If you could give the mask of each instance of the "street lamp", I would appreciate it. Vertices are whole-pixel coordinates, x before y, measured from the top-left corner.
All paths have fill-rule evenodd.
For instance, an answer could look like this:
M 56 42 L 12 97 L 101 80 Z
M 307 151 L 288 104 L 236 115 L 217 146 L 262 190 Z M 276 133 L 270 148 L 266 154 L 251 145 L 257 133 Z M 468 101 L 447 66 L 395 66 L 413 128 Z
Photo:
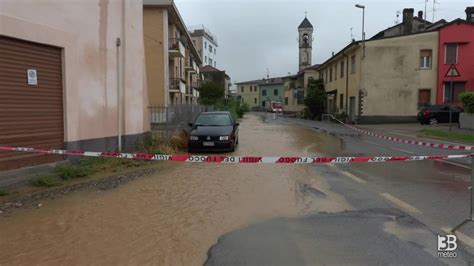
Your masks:
M 363 49 L 363 58 L 365 58 L 365 33 L 364 29 L 365 23 L 365 7 L 364 5 L 356 4 L 355 7 L 357 8 L 361 8 L 363 12 L 362 21 L 362 33 Z

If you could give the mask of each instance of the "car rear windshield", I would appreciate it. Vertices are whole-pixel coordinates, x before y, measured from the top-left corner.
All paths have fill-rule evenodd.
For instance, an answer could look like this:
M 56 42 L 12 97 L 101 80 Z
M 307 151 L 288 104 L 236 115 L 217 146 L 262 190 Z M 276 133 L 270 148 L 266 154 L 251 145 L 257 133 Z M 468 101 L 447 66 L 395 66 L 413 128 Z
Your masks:
M 229 115 L 227 114 L 202 114 L 204 115 L 200 115 L 196 121 L 195 125 L 198 126 L 231 126 L 232 122 Z

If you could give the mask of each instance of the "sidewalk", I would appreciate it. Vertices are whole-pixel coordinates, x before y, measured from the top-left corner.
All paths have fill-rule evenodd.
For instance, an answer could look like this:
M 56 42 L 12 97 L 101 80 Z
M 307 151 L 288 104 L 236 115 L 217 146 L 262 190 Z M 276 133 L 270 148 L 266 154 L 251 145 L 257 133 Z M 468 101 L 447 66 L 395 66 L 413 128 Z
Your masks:
M 458 145 L 466 145 L 473 146 L 474 144 L 473 142 L 466 141 L 460 140 L 453 140 L 444 138 L 440 138 L 433 136 L 428 136 L 423 133 L 422 130 L 427 129 L 436 130 L 442 132 L 449 132 L 449 127 L 447 124 L 443 124 L 434 126 L 427 125 L 423 125 L 412 123 L 406 123 L 402 124 L 389 124 L 367 125 L 358 125 L 359 128 L 366 129 L 371 131 L 375 133 L 378 133 L 389 136 L 400 137 L 400 138 L 407 137 L 413 139 L 424 140 L 427 142 L 443 142 Z M 461 129 L 453 125 L 452 130 L 453 133 L 460 133 L 474 136 L 474 131 L 466 129 Z

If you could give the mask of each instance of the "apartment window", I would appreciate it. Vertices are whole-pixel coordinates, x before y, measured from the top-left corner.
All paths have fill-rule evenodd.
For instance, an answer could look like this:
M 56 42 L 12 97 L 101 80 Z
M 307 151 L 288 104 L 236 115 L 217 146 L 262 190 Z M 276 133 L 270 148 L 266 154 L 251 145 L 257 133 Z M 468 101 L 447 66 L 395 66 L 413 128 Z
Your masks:
M 418 109 L 420 109 L 430 105 L 431 94 L 431 90 L 429 89 L 419 89 L 418 94 Z
M 214 67 L 216 67 L 216 61 L 214 61 Z
M 337 63 L 335 63 L 334 68 L 334 79 L 337 80 Z
M 211 65 L 213 65 L 213 61 L 210 57 L 209 60 L 209 65 L 213 66 Z
M 274 89 L 274 96 L 277 96 L 278 94 L 278 89 Z
M 326 68 L 325 70 L 325 83 L 327 83 L 328 79 L 328 72 Z
M 332 73 L 332 67 L 330 67 L 329 74 L 329 81 L 332 82 L 332 75 L 333 71 Z
M 207 64 L 208 58 L 207 60 L 207 56 L 205 56 L 205 64 Z
M 343 109 L 344 107 L 344 106 L 343 103 L 344 105 L 343 99 L 344 101 L 344 94 L 340 94 L 340 109 Z
M 340 64 L 340 77 L 343 78 L 344 76 L 344 62 L 343 60 Z
M 254 104 L 258 103 L 257 102 L 257 98 L 254 98 Z
M 288 97 L 285 97 L 284 104 L 287 105 L 288 105 Z
M 209 45 L 209 50 L 211 54 L 213 52 L 213 48 L 212 45 Z
M 266 90 L 264 90 L 266 89 L 262 90 L 262 96 L 266 96 Z
M 214 55 L 216 55 L 216 49 L 214 47 Z
M 300 105 L 302 105 L 304 102 L 304 91 L 297 91 L 297 95 L 296 96 L 297 100 L 297 104 Z
M 350 68 L 351 70 L 351 74 L 354 74 L 356 71 L 356 58 L 354 54 L 352 57 L 351 55 L 351 64 Z
M 207 42 L 204 42 L 205 46 L 206 50 L 207 48 Z
M 431 69 L 432 63 L 432 50 L 421 50 L 420 53 L 420 69 Z
M 241 91 L 243 94 L 244 90 L 244 87 L 242 85 L 241 87 Z
M 458 44 L 446 44 L 445 49 L 445 64 L 457 64 L 458 60 Z

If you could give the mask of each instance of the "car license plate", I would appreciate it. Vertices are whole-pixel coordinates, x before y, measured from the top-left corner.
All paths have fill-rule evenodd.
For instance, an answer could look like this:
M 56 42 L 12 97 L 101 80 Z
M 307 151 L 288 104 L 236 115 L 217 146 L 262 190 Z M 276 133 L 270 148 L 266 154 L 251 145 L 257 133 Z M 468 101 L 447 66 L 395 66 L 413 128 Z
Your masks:
M 213 142 L 203 142 L 203 146 L 213 146 L 216 144 Z

